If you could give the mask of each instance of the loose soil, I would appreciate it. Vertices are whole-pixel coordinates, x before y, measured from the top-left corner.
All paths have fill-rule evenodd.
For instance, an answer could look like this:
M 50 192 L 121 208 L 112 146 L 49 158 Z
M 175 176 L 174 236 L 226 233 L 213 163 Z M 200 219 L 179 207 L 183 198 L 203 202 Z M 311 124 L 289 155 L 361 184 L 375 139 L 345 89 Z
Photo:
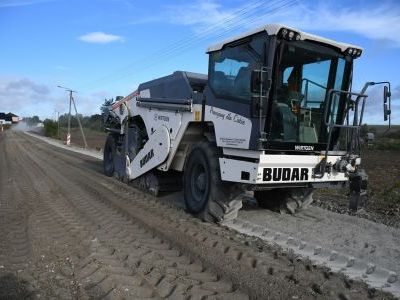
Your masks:
M 359 217 L 365 218 L 394 227 L 400 228 L 400 151 L 378 150 L 373 150 L 365 149 L 362 158 L 362 166 L 366 171 L 369 177 L 368 196 L 367 205 L 356 213 L 349 211 L 348 206 L 347 190 L 321 190 L 316 193 L 314 205 L 336 212 L 355 215 Z
M 23 298 L 90 299 L 96 298 L 119 299 L 167 298 L 174 299 L 244 299 L 248 298 L 271 299 L 391 299 L 390 295 L 368 287 L 363 283 L 351 280 L 288 253 L 282 252 L 279 248 L 215 225 L 203 223 L 182 211 L 102 174 L 101 161 L 93 158 L 54 147 L 22 133 L 9 132 L 0 135 L 0 259 L 0 297 L 19 299 Z

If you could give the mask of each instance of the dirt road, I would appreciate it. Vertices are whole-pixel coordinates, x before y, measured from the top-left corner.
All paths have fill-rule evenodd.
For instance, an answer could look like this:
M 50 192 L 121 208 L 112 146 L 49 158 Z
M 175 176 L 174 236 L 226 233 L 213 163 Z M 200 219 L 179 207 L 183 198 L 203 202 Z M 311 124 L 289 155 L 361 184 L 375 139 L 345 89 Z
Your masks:
M 24 134 L 10 131 L 0 137 L 0 298 L 20 299 L 25 298 L 87 299 L 92 298 L 121 299 L 165 298 L 178 299 L 245 299 L 249 298 L 270 299 L 364 299 L 368 298 L 387 299 L 391 296 L 370 288 L 364 284 L 330 272 L 288 253 L 282 253 L 278 247 L 265 244 L 256 239 L 244 236 L 232 230 L 200 222 L 174 206 L 162 203 L 147 195 L 115 180 L 102 175 L 101 161 L 54 147 Z

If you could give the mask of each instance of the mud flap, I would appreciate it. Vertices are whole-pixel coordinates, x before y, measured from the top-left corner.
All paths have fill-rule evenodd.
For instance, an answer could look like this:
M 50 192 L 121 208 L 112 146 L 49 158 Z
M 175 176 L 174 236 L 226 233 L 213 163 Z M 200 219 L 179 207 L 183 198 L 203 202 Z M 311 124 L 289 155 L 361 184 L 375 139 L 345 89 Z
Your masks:
M 144 146 L 135 157 L 131 163 L 127 162 L 126 169 L 127 174 L 130 180 L 135 179 L 153 169 L 162 163 L 167 159 L 169 153 L 170 147 L 170 137 L 168 129 L 164 126 L 162 126 L 151 135 L 150 135 L 148 140 Z
M 357 211 L 359 207 L 363 207 L 366 206 L 367 198 L 367 180 L 368 178 L 364 170 L 360 170 L 355 173 L 350 173 L 349 176 L 349 185 L 350 189 L 349 200 L 349 209 L 353 211 Z

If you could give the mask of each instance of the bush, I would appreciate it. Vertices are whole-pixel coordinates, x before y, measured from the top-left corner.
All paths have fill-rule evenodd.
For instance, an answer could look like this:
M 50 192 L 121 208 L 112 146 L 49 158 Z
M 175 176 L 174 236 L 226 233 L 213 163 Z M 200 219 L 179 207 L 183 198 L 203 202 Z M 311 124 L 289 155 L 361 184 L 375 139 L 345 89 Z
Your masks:
M 44 126 L 44 130 L 45 136 L 52 137 L 57 137 L 58 131 L 58 126 L 57 122 L 49 119 L 47 119 L 43 122 Z
M 400 139 L 400 130 L 396 130 L 398 131 L 389 131 L 386 135 L 385 137 L 395 139 Z
M 382 138 L 375 142 L 372 148 L 378 150 L 391 150 L 400 151 L 400 139 Z

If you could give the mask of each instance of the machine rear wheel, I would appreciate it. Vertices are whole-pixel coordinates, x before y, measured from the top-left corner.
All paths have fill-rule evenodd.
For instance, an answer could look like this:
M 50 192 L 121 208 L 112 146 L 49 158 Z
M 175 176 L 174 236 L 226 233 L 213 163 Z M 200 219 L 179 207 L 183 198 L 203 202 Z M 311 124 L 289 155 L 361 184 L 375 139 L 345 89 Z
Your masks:
M 183 176 L 184 196 L 186 206 L 188 211 L 206 221 L 217 222 L 227 221 L 236 218 L 238 211 L 242 206 L 242 200 L 237 198 L 242 193 L 236 184 L 221 181 L 217 147 L 209 142 L 201 142 L 194 146 L 186 162 Z
M 114 137 L 110 134 L 107 137 L 106 142 L 104 147 L 103 160 L 103 164 L 104 174 L 109 177 L 113 176 L 115 168 L 114 165 L 114 159 L 116 150 L 116 146 Z

